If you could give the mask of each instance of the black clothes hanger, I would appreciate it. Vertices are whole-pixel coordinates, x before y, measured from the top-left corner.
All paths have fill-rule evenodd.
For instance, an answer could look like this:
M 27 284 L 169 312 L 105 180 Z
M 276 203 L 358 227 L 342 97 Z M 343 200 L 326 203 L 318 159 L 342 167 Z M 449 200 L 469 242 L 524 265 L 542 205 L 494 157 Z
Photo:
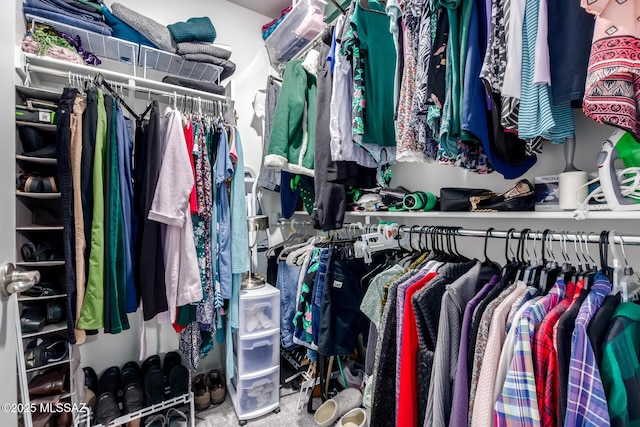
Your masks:
M 487 253 L 489 237 L 493 237 L 492 233 L 495 229 L 494 227 L 490 227 L 486 232 L 485 234 L 484 247 L 484 261 L 482 262 L 481 267 L 492 267 L 496 269 L 496 270 L 500 270 L 501 266 L 496 262 L 491 260 L 488 256 L 488 251 Z
M 561 234 L 561 250 L 564 261 L 561 267 L 559 274 L 563 279 L 564 283 L 568 283 L 574 280 L 574 273 L 576 272 L 576 268 L 572 264 L 566 248 L 567 234 L 564 230 Z
M 602 231 L 600 235 L 599 243 L 600 265 L 601 269 L 601 273 L 605 275 L 612 282 L 612 270 L 609 266 L 608 262 L 609 244 L 609 231 Z
M 94 79 L 94 85 L 103 87 L 109 91 L 131 115 L 136 121 L 140 121 L 140 117 L 137 115 L 111 86 L 108 82 L 104 80 L 104 76 L 99 72 Z
M 330 0 L 330 1 L 335 7 L 339 9 L 341 14 L 345 15 L 347 11 L 335 0 Z
M 519 266 L 517 276 L 518 280 L 523 280 L 525 271 L 528 266 L 525 257 L 524 248 L 525 250 L 525 242 L 528 237 L 528 233 L 530 232 L 530 228 L 524 228 L 520 233 L 518 240 L 518 244 L 516 252 L 517 252 L 518 262 Z

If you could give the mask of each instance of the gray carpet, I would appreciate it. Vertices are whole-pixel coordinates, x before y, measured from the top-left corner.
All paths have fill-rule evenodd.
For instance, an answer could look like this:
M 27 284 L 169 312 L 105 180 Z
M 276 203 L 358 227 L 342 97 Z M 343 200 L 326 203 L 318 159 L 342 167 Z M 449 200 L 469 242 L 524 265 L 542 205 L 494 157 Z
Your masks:
M 297 411 L 298 392 L 289 395 L 292 391 L 288 389 L 281 389 L 280 408 L 280 413 L 270 413 L 262 417 L 251 420 L 248 420 L 247 427 L 277 427 L 281 426 L 294 427 L 314 427 L 318 425 L 314 422 L 313 414 L 308 414 L 306 408 L 306 404 L 300 412 Z M 200 412 L 196 414 L 196 427 L 205 427 L 238 426 L 238 420 L 230 397 L 227 395 L 226 401 L 219 406 Z M 315 409 L 320 404 L 320 400 L 314 406 Z

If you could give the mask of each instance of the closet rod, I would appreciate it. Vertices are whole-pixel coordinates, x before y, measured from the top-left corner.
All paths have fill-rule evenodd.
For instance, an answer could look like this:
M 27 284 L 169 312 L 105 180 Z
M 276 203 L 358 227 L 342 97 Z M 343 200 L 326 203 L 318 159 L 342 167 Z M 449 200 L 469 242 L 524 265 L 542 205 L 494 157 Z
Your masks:
M 117 81 L 120 86 L 143 93 L 150 93 L 172 97 L 176 95 L 186 95 L 205 100 L 212 100 L 221 101 L 225 103 L 230 103 L 229 99 L 223 96 L 210 93 L 150 80 L 104 69 L 96 69 L 89 73 L 90 77 L 94 78 L 97 74 L 101 74 L 110 80 Z M 84 70 L 72 71 L 64 71 L 31 64 L 27 63 L 25 71 L 49 75 L 55 77 L 68 78 L 70 74 L 83 76 L 88 74 Z
M 599 233 L 591 232 L 590 234 L 586 232 L 578 235 L 574 232 L 561 232 L 553 231 L 546 237 L 555 241 L 580 242 L 598 243 L 600 239 Z M 487 230 L 476 230 L 453 227 L 442 226 L 441 229 L 445 229 L 454 230 L 456 236 L 467 237 L 478 237 L 485 238 L 487 235 Z M 615 239 L 615 243 L 622 243 L 626 245 L 640 246 L 640 236 L 635 236 L 616 234 Z M 431 234 L 426 228 L 418 227 L 402 226 L 401 231 L 416 234 Z M 503 231 L 491 230 L 488 237 L 494 238 L 507 239 L 509 231 Z M 531 240 L 541 240 L 543 237 L 543 231 L 532 231 L 527 234 L 527 238 Z M 516 231 L 509 236 L 514 239 L 518 239 L 521 235 L 523 231 Z

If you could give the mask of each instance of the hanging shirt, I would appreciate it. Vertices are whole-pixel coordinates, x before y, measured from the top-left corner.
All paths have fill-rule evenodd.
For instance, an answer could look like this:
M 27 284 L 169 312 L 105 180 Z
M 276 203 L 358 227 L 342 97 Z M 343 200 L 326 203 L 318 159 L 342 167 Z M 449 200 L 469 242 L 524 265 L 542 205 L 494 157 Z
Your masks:
M 640 425 L 640 414 L 637 407 L 637 399 L 640 392 L 640 364 L 638 358 L 640 351 L 640 306 L 631 302 L 626 302 L 619 305 L 616 309 L 612 319 L 603 349 L 603 359 L 600 370 L 605 391 L 608 398 L 608 407 L 611 426 L 630 426 L 635 427 Z
M 606 276 L 599 274 L 591 288 L 589 295 L 581 307 L 577 317 L 572 338 L 572 348 L 569 372 L 567 409 L 565 419 L 565 426 L 599 426 L 604 427 L 610 425 L 607 401 L 598 366 L 595 359 L 595 355 L 586 331 L 588 324 L 601 306 L 605 298 L 611 291 L 612 286 Z
M 217 273 L 220 286 L 221 297 L 225 299 L 231 298 L 232 292 L 232 270 L 231 247 L 231 230 L 230 225 L 231 221 L 229 199 L 226 182 L 232 176 L 234 171 L 230 156 L 230 149 L 228 140 L 226 130 L 222 129 L 217 147 L 217 153 L 214 171 L 216 194 L 215 200 L 216 204 L 217 220 L 216 224 L 217 228 L 217 246 L 218 264 Z
M 174 323 L 176 319 L 176 307 L 200 301 L 202 297 L 202 290 L 193 235 L 190 207 L 190 199 L 194 181 L 179 111 L 166 108 L 164 115 L 164 120 L 161 124 L 161 137 L 166 140 L 166 146 L 150 212 L 149 219 L 164 224 L 163 245 L 165 263 L 165 277 L 168 311 L 158 315 L 158 323 Z

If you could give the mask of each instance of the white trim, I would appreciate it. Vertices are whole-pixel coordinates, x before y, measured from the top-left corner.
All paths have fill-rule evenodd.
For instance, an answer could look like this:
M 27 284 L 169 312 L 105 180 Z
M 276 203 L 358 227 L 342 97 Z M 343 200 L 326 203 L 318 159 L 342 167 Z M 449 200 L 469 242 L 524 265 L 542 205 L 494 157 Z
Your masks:
M 282 169 L 284 170 L 291 173 L 309 176 L 314 178 L 314 170 L 306 168 L 306 167 L 289 163 Z
M 275 154 L 270 154 L 264 157 L 264 166 L 270 168 L 280 170 L 286 167 L 288 160 L 283 156 Z

